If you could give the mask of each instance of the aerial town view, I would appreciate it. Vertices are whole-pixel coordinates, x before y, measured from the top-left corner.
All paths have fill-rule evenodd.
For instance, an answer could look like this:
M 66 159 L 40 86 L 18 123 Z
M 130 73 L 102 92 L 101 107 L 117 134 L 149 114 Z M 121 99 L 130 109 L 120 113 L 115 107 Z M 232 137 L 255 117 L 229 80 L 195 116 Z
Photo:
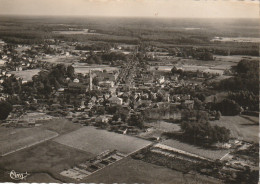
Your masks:
M 39 1 L 25 0 L 0 0 L 0 164 L 0 182 L 77 183 L 143 183 L 204 184 L 234 183 L 257 184 L 259 179 L 259 67 L 260 22 L 258 16 L 259 2 L 249 2 L 237 1 L 236 7 L 229 1 L 202 2 L 189 0 L 185 1 L 147 0 L 110 0 L 54 0 Z M 206 11 L 209 7 L 217 9 L 224 14 Z M 178 6 L 181 2 L 185 7 Z M 249 8 L 244 13 L 243 8 Z

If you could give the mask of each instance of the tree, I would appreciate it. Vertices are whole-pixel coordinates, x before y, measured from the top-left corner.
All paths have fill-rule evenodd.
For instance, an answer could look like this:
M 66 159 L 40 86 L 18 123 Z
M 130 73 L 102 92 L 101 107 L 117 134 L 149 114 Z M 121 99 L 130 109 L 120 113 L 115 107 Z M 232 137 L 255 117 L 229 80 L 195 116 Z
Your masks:
M 221 116 L 221 112 L 219 111 L 217 111 L 215 115 L 215 120 L 219 120 Z
M 67 68 L 67 72 L 66 72 L 68 77 L 70 78 L 74 78 L 75 76 L 75 71 L 73 66 L 71 65 L 70 64 Z
M 97 86 L 99 84 L 99 80 L 96 76 L 94 79 L 93 77 L 92 83 Z
M 174 74 L 176 74 L 178 70 L 174 65 L 172 69 L 171 68 L 171 73 Z
M 0 120 L 5 120 L 8 116 L 12 110 L 12 105 L 10 103 L 6 102 L 2 102 L 4 101 L 0 102 Z
M 241 108 L 240 107 L 235 101 L 227 99 L 225 99 L 221 102 L 216 104 L 216 110 L 220 111 L 221 113 L 222 114 L 228 116 L 233 116 L 237 115 L 241 112 Z
M 144 117 L 140 114 L 135 113 L 131 115 L 128 121 L 128 125 L 133 126 L 135 126 L 141 129 L 142 127 L 143 129 L 144 123 L 143 125 L 144 119 Z
M 221 127 L 214 125 L 216 126 L 211 126 L 209 122 L 182 122 L 181 127 L 184 133 L 183 134 L 183 138 L 184 138 L 188 141 L 194 144 L 212 144 L 218 142 L 227 142 L 230 138 L 230 130 L 225 128 L 226 127 Z
M 198 111 L 196 117 L 197 121 L 200 122 L 207 122 L 208 120 L 208 113 L 205 111 Z

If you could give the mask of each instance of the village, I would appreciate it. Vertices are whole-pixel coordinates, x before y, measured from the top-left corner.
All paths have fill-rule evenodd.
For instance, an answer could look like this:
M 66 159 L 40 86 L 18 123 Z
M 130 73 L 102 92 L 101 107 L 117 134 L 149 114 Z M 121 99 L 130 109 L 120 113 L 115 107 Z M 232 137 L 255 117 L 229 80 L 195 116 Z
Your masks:
M 32 46 L 26 45 L 13 45 L 0 41 L 0 65 L 1 101 L 6 101 L 12 105 L 12 110 L 6 119 L 2 120 L 0 127 L 16 129 L 40 129 L 45 126 L 46 122 L 54 122 L 63 119 L 82 128 L 94 127 L 98 130 L 106 131 L 112 134 L 132 137 L 147 141 L 140 148 L 131 150 L 136 153 L 129 152 L 125 153 L 117 148 L 110 150 L 105 149 L 98 153 L 93 153 L 98 161 L 93 165 L 91 159 L 60 171 L 60 177 L 64 177 L 71 181 L 86 181 L 87 176 L 100 170 L 108 165 L 130 156 L 135 159 L 163 166 L 167 168 L 190 173 L 194 172 L 224 181 L 234 182 L 243 174 L 251 177 L 257 169 L 256 159 L 247 155 L 248 152 L 257 155 L 255 151 L 257 138 L 243 139 L 247 135 L 235 136 L 228 128 L 220 127 L 215 123 L 225 118 L 222 111 L 221 100 L 213 89 L 212 81 L 218 81 L 223 78 L 229 78 L 235 75 L 231 68 L 218 69 L 214 66 L 205 65 L 203 69 L 191 70 L 184 68 L 189 61 L 216 61 L 211 50 L 207 51 L 196 48 L 182 49 L 177 47 L 170 51 L 160 48 L 143 47 L 139 45 L 118 44 L 109 48 L 99 48 L 95 50 L 83 51 L 76 48 L 85 49 L 80 43 L 67 43 L 58 40 L 48 39 L 42 44 Z M 197 132 L 196 139 L 199 143 L 190 142 L 188 130 L 189 124 L 193 124 L 198 121 L 206 128 Z M 240 105 L 237 114 L 243 121 L 256 122 L 249 114 L 255 113 Z M 60 135 L 50 134 L 50 137 L 39 137 L 28 144 L 34 145 L 37 139 L 50 140 L 54 138 L 55 142 L 75 147 L 73 142 L 58 139 Z M 12 148 L 6 146 L 6 150 L 2 150 L 2 156 L 12 153 Z M 26 141 L 18 144 L 17 150 L 27 148 Z M 84 133 L 78 134 L 74 135 L 86 140 Z M 205 130 L 213 134 L 206 133 L 197 136 Z M 77 148 L 89 151 L 85 147 Z M 67 135 L 74 136 L 73 131 Z M 159 67 L 169 67 L 166 70 Z M 106 159 L 107 155 L 113 155 Z

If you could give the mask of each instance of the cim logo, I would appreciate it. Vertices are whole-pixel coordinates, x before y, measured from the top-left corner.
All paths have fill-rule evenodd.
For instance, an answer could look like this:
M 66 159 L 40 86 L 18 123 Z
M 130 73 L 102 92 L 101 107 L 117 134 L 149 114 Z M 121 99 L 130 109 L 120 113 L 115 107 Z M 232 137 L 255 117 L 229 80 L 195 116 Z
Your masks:
M 26 173 L 19 173 L 13 170 L 10 172 L 10 178 L 14 180 L 22 180 L 27 179 L 25 178 L 29 175 L 26 171 Z

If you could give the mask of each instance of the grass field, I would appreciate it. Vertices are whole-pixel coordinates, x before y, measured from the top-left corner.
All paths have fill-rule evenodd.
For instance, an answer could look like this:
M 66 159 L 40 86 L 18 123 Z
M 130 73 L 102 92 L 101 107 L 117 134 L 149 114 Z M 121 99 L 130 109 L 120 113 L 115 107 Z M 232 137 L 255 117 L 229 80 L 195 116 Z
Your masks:
M 65 169 L 71 168 L 75 165 L 83 162 L 93 157 L 94 155 L 90 153 L 81 151 L 52 141 L 47 141 L 37 145 L 3 157 L 0 157 L 0 167 L 6 171 L 14 170 L 18 172 L 26 172 L 30 173 L 30 177 L 33 177 L 29 181 L 34 182 L 40 181 L 36 177 L 39 173 L 42 174 L 47 173 L 54 178 L 50 178 L 50 181 L 45 182 L 52 182 L 54 179 L 64 181 L 68 181 L 67 178 L 63 178 L 59 173 Z M 34 174 L 37 174 L 34 178 Z M 47 180 L 49 179 L 45 178 Z M 42 182 L 44 181 L 40 180 Z
M 240 116 L 222 116 L 220 120 L 209 122 L 213 125 L 216 125 L 223 126 L 227 128 L 231 131 L 231 136 L 238 139 L 258 143 L 259 139 L 258 135 L 259 131 L 259 125 L 247 119 Z
M 6 128 L 2 127 L 0 130 L 0 151 L 1 155 L 3 155 L 8 154 L 13 152 L 39 143 L 52 138 L 58 135 L 57 133 L 49 130 L 44 130 L 40 128 L 15 128 L 17 129 L 11 128 Z
M 90 65 L 83 63 L 76 63 L 72 66 L 75 68 L 75 72 L 78 73 L 86 74 L 89 73 L 90 70 L 94 70 L 103 71 L 103 70 L 110 71 L 116 71 L 119 69 L 116 67 L 112 67 L 108 65 Z
M 44 61 L 52 63 L 59 63 L 67 65 L 70 64 L 74 63 L 74 62 L 79 60 L 79 57 L 77 56 L 67 56 L 61 55 L 63 56 L 56 55 L 54 56 L 53 56 L 49 58 L 42 58 L 42 61 Z
M 195 71 L 199 70 L 208 73 L 206 72 L 213 73 L 217 73 L 221 75 L 223 75 L 224 70 L 227 69 L 228 69 L 237 64 L 242 58 L 242 56 L 219 56 L 215 55 L 213 56 L 217 58 L 213 61 L 205 61 L 193 59 L 185 59 L 177 57 L 171 58 L 170 61 L 175 62 L 177 62 L 177 64 L 174 64 L 178 69 L 181 69 L 185 71 Z M 158 66 L 158 70 L 161 71 L 169 71 L 171 70 L 173 66 L 173 63 L 172 65 L 165 65 Z M 151 67 L 152 70 L 156 69 L 154 68 L 156 67 Z
M 30 69 L 32 70 L 17 71 L 11 71 L 10 73 L 15 75 L 16 76 L 23 78 L 23 79 L 28 81 L 32 80 L 32 77 L 37 74 L 38 74 L 40 70 L 38 69 Z
M 163 121 L 158 121 L 156 122 L 146 122 L 145 125 L 147 126 L 151 126 L 151 127 L 148 131 L 144 132 L 141 132 L 138 136 L 145 139 L 153 139 L 159 137 L 165 132 L 173 132 L 178 131 L 180 130 L 180 126 L 178 124 L 170 123 Z
M 54 119 L 47 121 L 44 122 L 41 127 L 43 129 L 45 129 L 56 132 L 61 135 L 61 134 L 65 134 L 76 130 L 82 127 L 80 124 L 75 124 L 70 121 L 66 119 L 60 118 L 62 119 Z
M 179 124 L 169 123 L 165 121 L 158 121 L 156 122 L 146 123 L 146 125 L 151 126 L 156 129 L 160 130 L 164 132 L 180 131 L 178 130 L 180 130 L 180 126 L 178 125 Z
M 203 183 L 212 184 L 218 184 L 221 182 L 214 179 L 203 176 L 196 174 L 184 174 L 178 171 L 173 170 L 163 167 L 138 160 L 135 160 L 131 158 L 127 157 L 127 158 L 121 160 L 112 165 L 109 166 L 97 172 L 82 180 L 81 182 L 92 183 L 104 183 L 102 182 L 109 183 L 154 183 L 185 184 L 183 183 L 192 184 L 205 184 Z
M 48 174 L 46 173 L 34 173 L 36 174 L 32 173 L 34 174 L 29 175 L 26 180 L 27 183 L 58 183 L 62 182 L 58 180 L 56 179 L 55 179 Z
M 177 149 L 179 149 L 185 151 L 189 153 L 195 154 L 203 157 L 206 158 L 214 160 L 222 158 L 225 154 L 229 152 L 229 150 L 213 150 L 202 148 L 196 146 L 181 142 L 176 140 L 169 139 L 162 142 L 160 143 Z
M 151 142 L 134 137 L 129 136 L 115 133 L 97 129 L 94 127 L 85 127 L 80 129 L 64 135 L 56 138 L 53 140 L 55 141 L 62 144 L 78 149 L 89 152 L 96 155 L 101 153 L 107 150 L 117 150 L 122 153 L 127 154 L 131 153 L 144 147 L 150 144 Z

